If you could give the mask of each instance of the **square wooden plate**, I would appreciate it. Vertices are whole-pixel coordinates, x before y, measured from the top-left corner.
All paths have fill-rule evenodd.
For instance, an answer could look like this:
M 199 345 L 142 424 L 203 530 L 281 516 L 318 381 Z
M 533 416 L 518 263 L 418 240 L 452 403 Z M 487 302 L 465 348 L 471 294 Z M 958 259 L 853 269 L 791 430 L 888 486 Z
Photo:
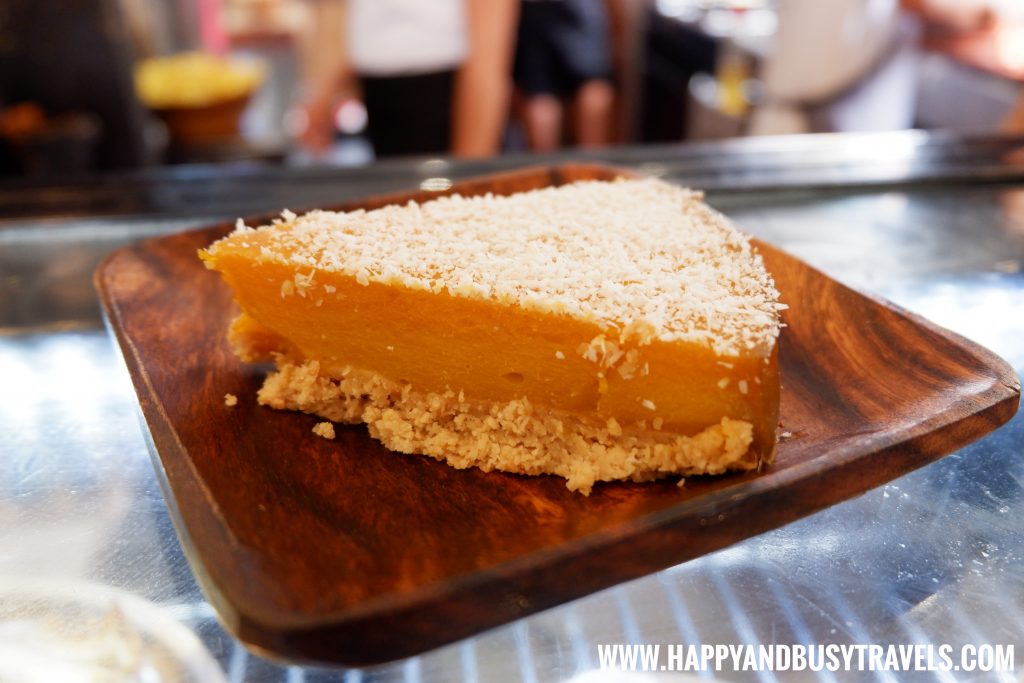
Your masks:
M 1021 384 L 1010 367 L 991 352 L 881 300 L 857 293 L 769 245 L 758 244 L 788 308 L 780 344 L 783 428 L 794 435 L 779 444 L 777 462 L 759 473 L 654 483 L 598 485 L 589 497 L 567 491 L 563 479 L 456 470 L 429 458 L 389 453 L 360 427 L 339 427 L 335 442 L 311 434 L 316 417 L 261 408 L 254 400 L 264 372 L 235 359 L 225 341 L 225 328 L 237 311 L 227 287 L 199 261 L 195 252 L 233 229 L 228 223 L 143 242 L 115 251 L 97 271 L 96 281 L 112 332 L 117 336 L 137 391 L 178 533 L 200 584 L 230 631 L 254 647 L 288 659 L 366 665 L 408 656 L 709 552 L 789 522 L 875 487 L 955 450 L 1006 422 L 1017 410 Z M 625 172 L 596 165 L 533 169 L 458 183 L 449 192 L 502 194 L 587 178 L 610 178 Z M 412 192 L 346 204 L 345 210 L 427 198 L 438 193 Z M 237 407 L 225 407 L 226 393 L 240 397 Z M 269 216 L 248 219 L 249 226 L 268 222 Z

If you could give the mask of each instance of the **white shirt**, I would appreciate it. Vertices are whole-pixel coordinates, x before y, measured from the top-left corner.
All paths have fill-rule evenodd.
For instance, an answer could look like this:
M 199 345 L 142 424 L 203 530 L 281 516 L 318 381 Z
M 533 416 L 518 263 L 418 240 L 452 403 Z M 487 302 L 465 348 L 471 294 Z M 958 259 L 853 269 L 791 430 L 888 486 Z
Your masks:
M 898 25 L 899 5 L 898 0 L 782 0 L 778 5 L 779 24 L 774 46 L 765 65 L 762 76 L 770 97 L 801 101 L 812 101 L 832 95 L 855 83 L 872 68 L 889 47 Z
M 347 39 L 351 61 L 357 73 L 370 76 L 412 75 L 454 69 L 463 62 L 468 52 L 468 42 L 465 0 L 349 0 Z

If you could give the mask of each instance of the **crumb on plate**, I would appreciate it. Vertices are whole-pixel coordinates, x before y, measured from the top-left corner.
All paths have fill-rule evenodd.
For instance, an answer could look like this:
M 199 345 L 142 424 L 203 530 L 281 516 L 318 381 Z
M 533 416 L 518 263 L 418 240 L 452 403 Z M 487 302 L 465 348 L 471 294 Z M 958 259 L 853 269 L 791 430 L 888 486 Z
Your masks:
M 326 439 L 335 439 L 335 432 L 334 425 L 330 422 L 324 421 L 316 424 L 312 429 L 313 433 Z

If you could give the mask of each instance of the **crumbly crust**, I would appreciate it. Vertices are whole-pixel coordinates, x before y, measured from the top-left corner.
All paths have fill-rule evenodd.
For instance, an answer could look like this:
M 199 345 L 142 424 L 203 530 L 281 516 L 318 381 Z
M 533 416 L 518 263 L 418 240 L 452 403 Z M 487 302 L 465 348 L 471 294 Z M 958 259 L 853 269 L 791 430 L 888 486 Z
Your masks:
M 324 421 L 316 424 L 311 431 L 315 434 L 321 437 L 332 441 L 336 436 L 334 426 L 331 422 Z
M 749 422 L 725 418 L 696 435 L 685 436 L 641 428 L 626 430 L 612 420 L 597 426 L 576 416 L 538 408 L 525 399 L 501 403 L 469 403 L 462 394 L 416 392 L 411 385 L 399 385 L 374 372 L 349 368 L 334 378 L 321 373 L 321 365 L 315 360 L 304 361 L 278 354 L 276 371 L 269 374 L 258 394 L 259 403 L 278 409 L 300 410 L 342 423 L 366 423 L 370 433 L 392 451 L 427 455 L 461 469 L 471 467 L 531 475 L 549 473 L 565 477 L 568 488 L 588 495 L 595 482 L 619 480 L 646 481 L 672 475 L 716 474 L 731 470 L 750 470 L 759 464 L 751 453 L 752 427 Z

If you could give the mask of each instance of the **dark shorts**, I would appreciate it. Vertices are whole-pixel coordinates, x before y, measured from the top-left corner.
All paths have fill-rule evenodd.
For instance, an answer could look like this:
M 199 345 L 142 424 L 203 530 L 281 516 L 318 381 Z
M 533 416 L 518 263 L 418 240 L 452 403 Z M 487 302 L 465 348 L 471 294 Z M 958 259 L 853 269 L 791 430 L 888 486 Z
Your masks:
M 375 77 L 361 76 L 360 81 L 367 113 L 367 134 L 378 157 L 438 154 L 447 154 L 450 148 L 454 70 L 432 73 L 404 76 Z
M 611 80 L 608 21 L 603 0 L 523 0 L 521 8 L 514 69 L 515 84 L 528 95 L 548 94 L 562 97 L 570 95 L 588 80 Z

